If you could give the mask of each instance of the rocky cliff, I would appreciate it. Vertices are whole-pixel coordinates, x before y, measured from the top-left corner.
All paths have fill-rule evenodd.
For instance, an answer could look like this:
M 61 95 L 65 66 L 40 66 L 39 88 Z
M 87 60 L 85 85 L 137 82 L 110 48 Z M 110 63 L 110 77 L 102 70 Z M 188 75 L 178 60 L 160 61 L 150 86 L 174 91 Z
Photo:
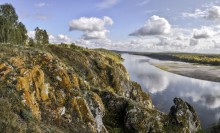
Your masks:
M 155 109 L 150 97 L 147 93 L 143 92 L 139 84 L 133 82 L 129 79 L 129 75 L 124 67 L 121 63 L 123 60 L 119 55 L 103 49 L 97 49 L 95 50 L 83 48 L 73 45 L 69 47 L 65 46 L 49 45 L 42 48 L 37 48 L 18 46 L 4 46 L 0 46 L 0 132 L 30 132 L 49 133 L 53 132 L 62 133 L 66 132 L 75 133 L 137 133 L 173 133 L 191 133 L 199 131 L 201 127 L 197 115 L 192 106 L 178 98 L 174 98 L 174 105 L 171 109 L 169 114 L 161 112 Z

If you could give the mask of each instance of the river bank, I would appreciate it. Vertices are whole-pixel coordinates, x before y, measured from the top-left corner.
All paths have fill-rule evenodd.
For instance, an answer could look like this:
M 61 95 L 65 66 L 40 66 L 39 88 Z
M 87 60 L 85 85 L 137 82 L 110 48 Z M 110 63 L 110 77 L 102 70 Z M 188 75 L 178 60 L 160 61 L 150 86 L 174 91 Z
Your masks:
M 218 66 L 203 65 L 191 63 L 180 62 L 172 61 L 158 61 L 160 62 L 156 62 L 150 63 L 153 65 L 163 70 L 180 75 L 197 79 L 205 80 L 210 81 L 216 82 L 220 82 L 220 67 Z

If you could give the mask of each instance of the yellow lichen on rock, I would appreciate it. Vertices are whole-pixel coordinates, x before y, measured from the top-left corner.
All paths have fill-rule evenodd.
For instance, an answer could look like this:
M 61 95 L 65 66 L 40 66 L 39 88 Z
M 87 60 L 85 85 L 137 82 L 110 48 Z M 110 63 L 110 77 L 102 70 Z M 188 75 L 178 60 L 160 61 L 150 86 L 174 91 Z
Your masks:
M 41 97 L 42 101 L 45 101 L 49 99 L 49 95 L 48 97 L 49 92 L 49 88 L 50 86 L 48 82 L 47 84 L 45 84 L 43 88 L 41 90 Z
M 60 86 L 66 89 L 70 89 L 71 87 L 71 82 L 69 77 L 66 71 L 62 69 L 61 68 L 58 72 L 58 74 L 61 79 L 60 81 L 59 79 L 60 85 Z
M 97 93 L 92 92 L 92 101 L 96 102 L 99 107 L 100 110 L 104 112 L 105 110 L 104 104 L 103 104 L 102 100 Z
M 76 97 L 73 98 L 73 100 L 72 98 L 70 102 L 72 107 L 73 107 L 74 111 L 75 112 L 77 117 L 81 120 L 82 120 L 82 116 L 80 111 L 79 106 L 77 103 Z
M 25 91 L 29 91 L 29 86 L 30 86 L 29 82 L 26 77 L 18 77 L 17 79 L 17 83 L 16 87 L 18 91 L 22 90 Z
M 11 72 L 12 68 L 8 66 L 4 63 L 1 63 L 0 66 L 0 79 L 3 80 L 5 79 L 5 76 Z
M 26 102 L 25 104 L 30 108 L 31 108 L 32 113 L 36 118 L 40 119 L 40 115 L 39 106 L 37 102 L 38 101 L 45 101 L 49 98 L 48 95 L 48 89 L 45 84 L 44 81 L 44 74 L 42 70 L 41 71 L 40 66 L 35 66 L 31 69 L 21 69 L 20 72 L 21 76 L 18 76 L 17 80 L 17 84 L 16 87 L 18 91 L 24 91 L 23 93 L 23 97 Z
M 34 85 L 36 93 L 37 98 L 38 102 L 39 100 L 40 102 L 42 95 L 44 98 L 43 97 L 44 100 L 48 98 L 48 97 L 49 96 L 45 97 L 46 96 L 46 87 L 44 81 L 44 73 L 40 68 L 39 66 L 34 66 L 30 73 L 30 78 L 32 78 L 32 81 Z M 44 91 L 45 93 L 43 93 Z
M 6 68 L 6 64 L 5 63 L 1 63 L 0 66 L 0 70 L 4 68 L 5 66 Z
M 74 74 L 72 75 L 73 79 L 73 86 L 74 88 L 79 89 L 79 83 L 78 78 L 76 74 Z
M 35 97 L 35 93 L 33 91 L 30 95 L 29 91 L 24 91 L 23 95 L 23 99 L 24 98 L 26 102 L 25 103 L 31 110 L 33 116 L 39 120 L 41 120 L 41 113 L 39 108 L 39 104 L 37 102 Z
M 2 75 L 1 79 L 4 79 L 7 74 L 11 72 L 11 68 L 7 67 L 5 71 L 1 72 L 1 77 Z
M 51 61 L 53 58 L 53 56 L 51 54 L 47 53 L 44 54 L 42 59 L 44 59 L 42 60 L 46 62 L 46 63 Z
M 87 103 L 84 98 L 80 97 L 74 97 L 72 100 L 72 105 L 75 110 L 76 110 L 79 115 L 81 119 L 88 123 L 91 122 L 89 123 L 94 123 L 94 121 L 95 121 L 90 109 L 89 108 L 88 104 Z
M 10 58 L 9 62 L 12 63 L 13 66 L 20 68 L 22 68 L 24 64 L 24 61 L 19 57 L 14 57 Z

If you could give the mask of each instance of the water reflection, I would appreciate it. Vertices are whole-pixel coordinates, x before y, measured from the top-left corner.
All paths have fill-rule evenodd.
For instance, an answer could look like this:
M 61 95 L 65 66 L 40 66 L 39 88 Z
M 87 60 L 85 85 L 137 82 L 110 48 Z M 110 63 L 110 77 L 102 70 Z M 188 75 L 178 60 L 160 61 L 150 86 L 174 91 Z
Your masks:
M 131 75 L 131 78 L 136 81 L 142 85 L 144 90 L 149 92 L 152 93 L 156 93 L 164 91 L 168 86 L 169 84 L 168 80 L 166 76 L 167 75 L 160 74 L 160 72 L 152 66 L 147 63 L 151 60 L 145 57 L 139 56 L 133 56 L 137 58 L 130 58 L 131 55 L 126 55 L 126 54 L 122 56 L 125 59 L 124 64 L 128 70 Z M 128 60 L 126 59 L 127 57 L 128 59 Z M 134 75 L 136 76 L 133 76 Z
M 152 98 L 153 102 L 159 110 L 163 111 L 168 112 L 173 103 L 172 102 L 173 97 L 180 97 L 188 102 L 193 105 L 198 114 L 201 121 L 203 127 L 205 128 L 218 121 L 220 117 L 220 83 L 216 83 L 207 81 L 199 80 L 185 77 L 163 71 L 149 64 L 149 62 L 155 61 L 151 59 L 143 56 L 138 56 L 126 54 L 121 55 L 125 59 L 124 64 L 130 75 L 131 79 L 140 83 L 143 89 L 144 90 L 150 93 Z

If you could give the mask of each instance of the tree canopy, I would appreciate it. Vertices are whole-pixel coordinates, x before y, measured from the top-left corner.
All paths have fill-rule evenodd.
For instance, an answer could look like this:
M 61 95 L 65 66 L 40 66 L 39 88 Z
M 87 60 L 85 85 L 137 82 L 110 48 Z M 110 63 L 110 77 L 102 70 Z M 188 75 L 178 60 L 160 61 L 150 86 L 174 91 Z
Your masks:
M 27 31 L 25 25 L 21 22 L 18 21 L 18 15 L 17 15 L 14 7 L 10 4 L 3 4 L 1 5 L 0 6 L 0 43 L 17 43 L 21 44 L 25 42 L 26 41 L 28 37 L 27 36 Z
M 49 42 L 49 37 L 46 30 L 41 29 L 37 27 L 36 29 L 35 27 L 35 40 L 37 44 L 48 44 Z

